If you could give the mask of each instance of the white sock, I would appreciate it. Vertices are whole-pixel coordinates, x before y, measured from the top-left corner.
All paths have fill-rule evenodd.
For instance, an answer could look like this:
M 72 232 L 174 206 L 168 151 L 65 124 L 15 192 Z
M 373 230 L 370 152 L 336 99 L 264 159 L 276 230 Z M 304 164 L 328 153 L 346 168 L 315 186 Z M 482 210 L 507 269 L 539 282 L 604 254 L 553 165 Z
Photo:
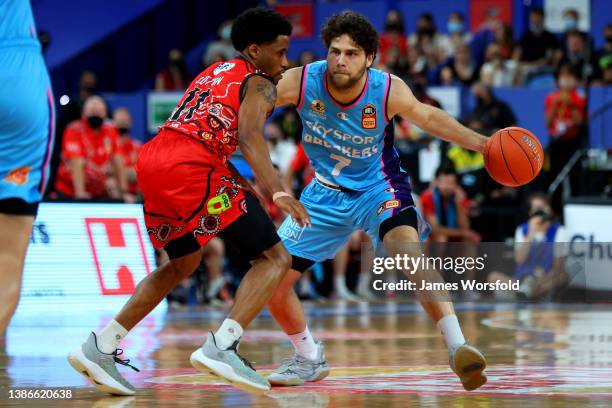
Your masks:
M 214 335 L 218 349 L 225 350 L 231 346 L 236 341 L 240 339 L 243 333 L 243 329 L 239 323 L 231 319 L 226 318 L 223 322 L 221 326 Z
M 452 314 L 453 315 L 447 315 L 441 318 L 437 323 L 437 325 L 441 332 L 444 337 L 446 344 L 449 349 L 453 346 L 465 343 L 465 339 L 463 335 L 456 315 Z
M 336 294 L 340 295 L 341 294 L 345 294 L 349 292 L 347 286 L 346 287 L 345 276 L 343 275 L 334 278 L 334 284 Z
M 358 293 L 361 294 L 368 294 L 370 291 L 370 276 L 366 274 L 363 273 L 359 275 L 358 289 Z
M 317 357 L 317 346 L 307 326 L 303 332 L 289 335 L 291 341 L 297 354 L 307 359 L 315 361 Z
M 114 352 L 117 348 L 121 340 L 127 335 L 128 331 L 115 320 L 114 319 L 109 322 L 107 326 L 98 333 L 96 335 L 97 346 L 100 351 L 107 354 Z

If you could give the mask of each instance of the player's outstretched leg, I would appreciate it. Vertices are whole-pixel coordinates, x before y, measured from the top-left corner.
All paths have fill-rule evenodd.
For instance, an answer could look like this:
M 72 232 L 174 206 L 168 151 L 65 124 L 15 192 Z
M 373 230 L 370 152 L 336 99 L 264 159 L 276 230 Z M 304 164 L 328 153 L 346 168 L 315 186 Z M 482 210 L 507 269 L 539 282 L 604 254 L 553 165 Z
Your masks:
M 475 390 L 486 383 L 487 379 L 483 372 L 486 367 L 486 360 L 482 353 L 466 342 L 462 332 L 451 302 L 444 299 L 450 299 L 450 295 L 445 291 L 426 291 L 417 290 L 416 292 L 421 304 L 430 317 L 435 321 L 443 336 L 449 351 L 449 361 L 451 368 L 458 376 L 464 388 L 469 391 Z M 417 246 L 418 241 L 418 234 L 415 228 L 405 225 L 399 225 L 388 231 L 383 238 L 384 245 L 388 256 L 394 257 L 398 255 L 402 256 L 407 255 L 411 257 L 420 257 L 422 252 Z M 407 276 L 420 288 L 422 281 L 441 283 L 442 279 L 439 273 L 434 270 L 424 270 L 420 268 Z
M 116 364 L 125 365 L 139 371 L 129 364 L 129 360 L 122 360 L 118 357 L 123 351 L 117 347 L 120 342 L 134 326 L 156 307 L 175 286 L 195 270 L 200 261 L 200 251 L 198 250 L 190 254 L 171 260 L 155 270 L 139 283 L 132 296 L 117 316 L 102 330 L 96 334 L 92 332 L 82 345 L 68 354 L 68 361 L 73 368 L 89 380 L 101 391 L 118 395 L 133 395 L 136 389 L 117 371 Z
M 312 382 L 322 380 L 329 374 L 330 370 L 323 352 L 323 342 L 315 341 L 306 325 L 304 313 L 300 302 L 293 288 L 294 284 L 301 276 L 300 272 L 291 269 L 285 277 L 268 303 L 269 309 L 274 318 L 291 340 L 296 351 L 293 357 L 286 360 L 267 378 L 272 385 L 285 386 L 302 385 L 306 382 Z
M 262 252 L 260 256 L 252 262 L 252 266 L 241 282 L 235 297 L 235 303 L 228 317 L 216 333 L 210 333 L 204 344 L 191 355 L 190 362 L 198 370 L 220 376 L 237 387 L 252 391 L 266 391 L 270 389 L 270 384 L 266 378 L 257 373 L 250 363 L 244 358 L 238 354 L 238 345 L 244 329 L 262 310 L 291 266 L 291 256 L 280 242 L 269 249 Z

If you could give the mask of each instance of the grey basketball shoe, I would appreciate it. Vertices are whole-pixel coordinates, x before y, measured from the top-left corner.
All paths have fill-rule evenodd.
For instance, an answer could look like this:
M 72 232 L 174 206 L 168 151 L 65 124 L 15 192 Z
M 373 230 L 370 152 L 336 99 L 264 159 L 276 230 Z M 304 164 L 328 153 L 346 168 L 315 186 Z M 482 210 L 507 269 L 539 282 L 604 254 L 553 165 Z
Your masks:
M 314 382 L 324 379 L 329 374 L 330 370 L 323 352 L 324 347 L 322 341 L 317 341 L 317 356 L 315 360 L 309 360 L 295 353 L 293 357 L 282 362 L 280 367 L 273 372 L 268 378 L 269 382 L 273 385 L 290 386 L 302 385 L 306 382 Z
M 136 371 L 140 371 L 136 368 L 129 364 L 129 360 L 122 360 L 117 357 L 123 352 L 120 348 L 110 354 L 104 353 L 98 349 L 96 335 L 92 332 L 85 343 L 79 348 L 69 353 L 67 357 L 68 361 L 73 368 L 92 382 L 97 389 L 104 392 L 117 395 L 133 395 L 136 389 L 126 380 L 121 376 L 116 367 L 116 363 L 130 367 Z
M 213 332 L 210 332 L 202 347 L 193 352 L 190 359 L 192 366 L 200 371 L 221 377 L 237 387 L 249 391 L 266 391 L 270 389 L 270 384 L 264 377 L 257 373 L 250 363 L 238 354 L 237 350 L 238 344 L 237 340 L 232 346 L 226 350 L 222 350 L 217 347 Z

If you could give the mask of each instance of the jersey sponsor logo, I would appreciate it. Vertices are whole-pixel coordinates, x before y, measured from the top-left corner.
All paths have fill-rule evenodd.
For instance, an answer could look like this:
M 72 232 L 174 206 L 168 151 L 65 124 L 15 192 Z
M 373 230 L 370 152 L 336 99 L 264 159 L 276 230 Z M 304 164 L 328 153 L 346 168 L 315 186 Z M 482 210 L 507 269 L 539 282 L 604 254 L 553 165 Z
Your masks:
M 227 71 L 233 68 L 235 65 L 234 63 L 230 63 L 226 62 L 227 63 L 223 63 L 216 68 L 214 69 L 213 73 L 215 76 L 222 72 Z
M 18 185 L 23 185 L 27 183 L 29 178 L 29 174 L 31 169 L 27 166 L 23 166 L 12 170 L 4 177 L 4 181 Z
M 223 193 L 210 199 L 207 203 L 207 212 L 214 215 L 219 214 L 231 208 L 232 206 L 230 199 L 227 193 Z
M 93 258 L 97 272 L 101 290 L 103 295 L 127 295 L 133 293 L 136 283 L 143 278 L 141 270 L 149 275 L 150 271 L 139 223 L 137 218 L 84 218 L 85 223 Z
M 362 118 L 361 120 L 362 124 L 362 128 L 367 129 L 375 129 L 377 125 L 376 122 L 376 108 L 373 104 L 369 103 L 362 109 Z
M 278 233 L 279 233 L 280 237 L 292 242 L 298 242 L 302 235 L 305 227 L 301 226 L 295 221 L 293 219 L 289 219 L 286 223 L 284 223 Z
M 399 208 L 400 206 L 400 201 L 396 199 L 392 200 L 388 200 L 381 204 L 378 209 L 377 211 L 377 215 L 381 215 L 384 211 L 395 208 Z
M 343 112 L 338 112 L 337 115 L 338 118 L 344 121 L 348 120 L 347 115 Z

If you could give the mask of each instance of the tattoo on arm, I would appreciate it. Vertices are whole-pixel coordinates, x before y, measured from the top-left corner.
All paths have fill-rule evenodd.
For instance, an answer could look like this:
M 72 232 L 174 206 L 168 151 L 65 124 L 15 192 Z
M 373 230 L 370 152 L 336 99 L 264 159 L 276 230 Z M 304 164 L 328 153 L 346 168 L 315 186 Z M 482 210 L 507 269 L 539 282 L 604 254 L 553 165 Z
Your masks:
M 266 102 L 270 103 L 270 104 L 274 105 L 277 95 L 276 86 L 271 82 L 266 80 L 265 82 L 261 82 L 257 84 L 256 89 L 257 93 L 262 94 Z

